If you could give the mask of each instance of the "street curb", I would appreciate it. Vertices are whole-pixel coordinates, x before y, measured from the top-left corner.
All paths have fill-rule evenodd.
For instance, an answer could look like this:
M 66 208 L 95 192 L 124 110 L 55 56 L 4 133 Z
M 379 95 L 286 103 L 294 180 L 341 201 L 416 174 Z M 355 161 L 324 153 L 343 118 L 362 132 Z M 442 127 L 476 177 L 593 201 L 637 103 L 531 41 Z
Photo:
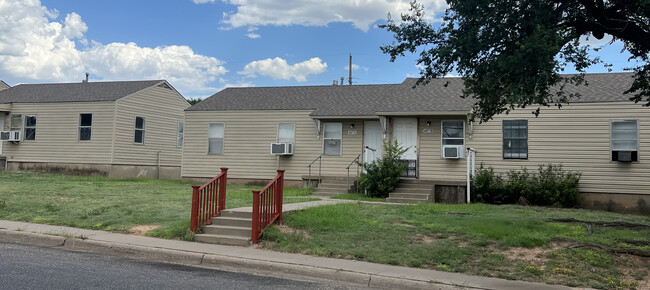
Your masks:
M 169 263 L 193 266 L 258 275 L 297 279 L 302 280 L 334 281 L 378 288 L 425 289 L 482 289 L 480 288 L 472 288 L 404 278 L 377 275 L 329 268 L 242 258 L 219 255 L 149 247 L 120 243 L 78 239 L 43 234 L 0 229 L 0 242 L 55 248 L 71 251 L 126 257 L 136 259 L 143 259 Z M 278 276 L 278 272 L 283 274 Z

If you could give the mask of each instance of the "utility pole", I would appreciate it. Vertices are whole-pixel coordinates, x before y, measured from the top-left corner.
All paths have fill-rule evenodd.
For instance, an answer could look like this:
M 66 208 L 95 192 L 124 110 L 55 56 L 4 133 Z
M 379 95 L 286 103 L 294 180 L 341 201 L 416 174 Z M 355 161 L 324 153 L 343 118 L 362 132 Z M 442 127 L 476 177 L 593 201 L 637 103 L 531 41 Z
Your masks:
M 352 85 L 352 56 L 350 52 L 349 57 L 349 85 Z

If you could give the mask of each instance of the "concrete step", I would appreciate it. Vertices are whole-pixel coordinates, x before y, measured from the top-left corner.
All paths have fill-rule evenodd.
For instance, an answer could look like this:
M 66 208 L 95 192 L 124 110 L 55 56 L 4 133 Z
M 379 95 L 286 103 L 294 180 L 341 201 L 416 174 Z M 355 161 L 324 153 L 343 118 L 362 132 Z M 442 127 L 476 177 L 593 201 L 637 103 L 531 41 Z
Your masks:
M 397 187 L 392 193 L 404 193 L 423 194 L 428 194 L 433 192 L 433 189 L 412 188 L 401 188 Z
M 345 183 L 347 180 L 347 176 L 322 176 L 321 179 L 321 183 Z M 349 179 L 352 180 L 352 177 Z
M 316 192 L 312 193 L 312 196 L 322 196 L 329 197 L 337 195 L 343 194 L 346 192 Z
M 239 211 L 225 210 L 221 212 L 221 216 L 224 217 L 230 217 L 243 218 L 252 219 L 252 212 Z
M 423 183 L 405 183 L 399 182 L 401 183 L 398 183 L 397 187 L 410 188 L 429 188 L 433 189 L 434 185 L 435 184 Z
M 212 221 L 212 225 L 230 226 L 239 227 L 251 227 L 252 225 L 252 219 L 248 218 L 228 217 L 222 216 L 221 216 L 214 218 Z
M 199 234 L 195 236 L 195 241 L 204 243 L 217 244 L 225 245 L 246 246 L 251 245 L 250 236 L 245 238 L 238 236 L 223 235 L 207 234 Z
M 432 185 L 437 183 L 436 181 L 432 180 L 413 179 L 408 179 L 402 178 L 401 180 L 400 178 L 399 184 L 428 184 Z
M 400 203 L 415 204 L 424 202 L 428 202 L 429 201 L 425 199 L 421 199 L 403 198 L 394 198 L 388 197 L 390 198 L 387 198 L 386 202 Z
M 328 189 L 346 189 L 349 187 L 348 185 L 344 183 L 345 184 L 331 184 L 327 183 L 329 184 L 320 184 L 318 187 L 319 189 L 323 188 L 323 189 L 327 188 Z
M 252 224 L 247 227 L 224 226 L 220 225 L 208 225 L 203 227 L 203 232 L 206 234 L 222 235 L 237 236 L 241 237 L 250 238 L 252 229 L 251 228 Z
M 389 195 L 390 198 L 401 198 L 418 199 L 429 200 L 429 194 L 421 194 L 403 193 L 399 193 L 391 192 Z

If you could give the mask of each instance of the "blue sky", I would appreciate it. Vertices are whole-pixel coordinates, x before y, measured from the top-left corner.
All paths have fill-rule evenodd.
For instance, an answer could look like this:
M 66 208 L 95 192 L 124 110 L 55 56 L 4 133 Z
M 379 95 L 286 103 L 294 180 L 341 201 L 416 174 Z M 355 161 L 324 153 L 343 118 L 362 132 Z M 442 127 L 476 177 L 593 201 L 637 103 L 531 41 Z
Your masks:
M 311 1 L 289 0 L 178 0 L 174 1 L 124 0 L 103 1 L 59 0 L 0 0 L 0 78 L 9 84 L 80 81 L 88 70 L 91 80 L 120 80 L 167 79 L 186 97 L 206 97 L 228 86 L 330 85 L 335 80 L 348 76 L 348 54 L 353 55 L 353 84 L 400 83 L 407 77 L 417 76 L 419 71 L 415 66 L 415 57 L 410 55 L 391 63 L 388 56 L 381 53 L 378 47 L 391 43 L 393 35 L 375 26 L 385 22 L 388 11 L 395 17 L 408 10 L 409 0 L 315 0 Z M 621 44 L 613 44 L 598 53 L 619 71 L 628 66 L 626 54 L 620 54 Z M 443 0 L 421 0 L 431 18 L 445 9 Z M 589 72 L 605 72 L 604 67 L 593 67 Z

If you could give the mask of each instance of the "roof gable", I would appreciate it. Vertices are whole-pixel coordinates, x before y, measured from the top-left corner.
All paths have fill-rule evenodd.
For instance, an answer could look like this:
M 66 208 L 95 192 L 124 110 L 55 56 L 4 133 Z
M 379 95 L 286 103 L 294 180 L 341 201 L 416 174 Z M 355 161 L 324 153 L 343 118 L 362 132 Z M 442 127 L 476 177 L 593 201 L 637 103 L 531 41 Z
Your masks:
M 161 82 L 163 80 L 149 80 L 145 81 L 129 81 L 107 82 L 90 82 L 68 83 L 38 84 L 24 84 L 18 85 L 0 92 L 0 103 L 45 103 L 68 102 L 85 102 L 108 101 L 115 101 L 119 99 Z

